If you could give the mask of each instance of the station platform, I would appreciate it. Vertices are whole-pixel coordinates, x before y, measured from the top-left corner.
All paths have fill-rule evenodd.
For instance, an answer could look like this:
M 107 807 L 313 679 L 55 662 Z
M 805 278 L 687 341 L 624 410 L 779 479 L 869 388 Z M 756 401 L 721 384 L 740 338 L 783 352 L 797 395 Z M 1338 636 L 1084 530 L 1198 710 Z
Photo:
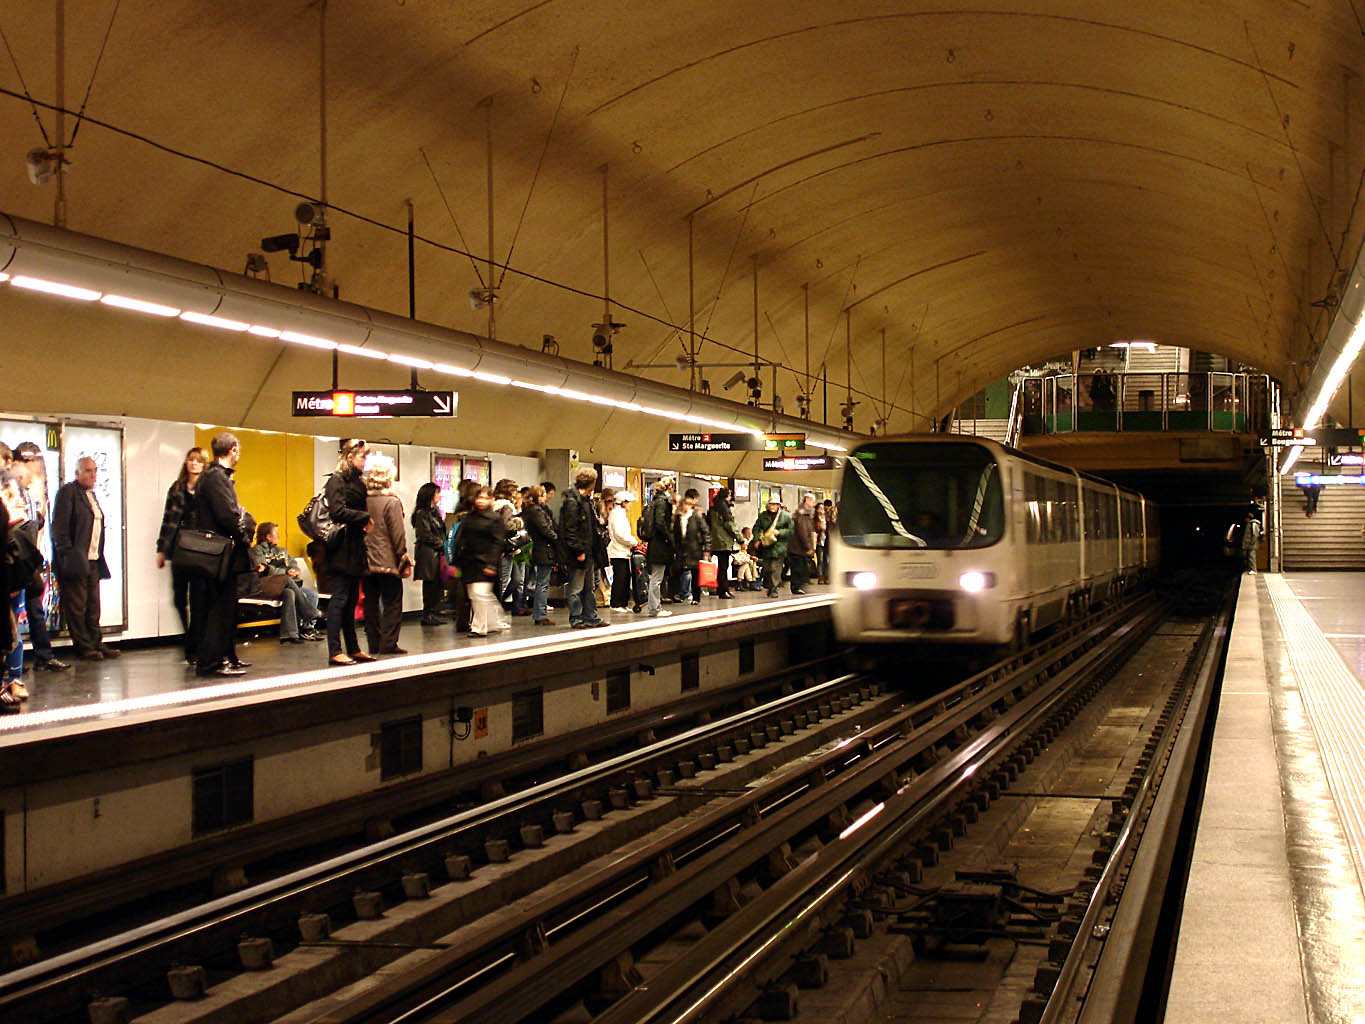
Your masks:
M 1365 572 L 1243 575 L 1219 701 L 1209 769 L 1185 896 L 1165 1015 L 1167 1024 L 1365 1021 Z
M 511 618 L 511 629 L 479 639 L 454 630 L 453 625 L 423 626 L 413 619 L 405 620 L 398 639 L 407 655 L 382 655 L 375 662 L 343 667 L 327 665 L 327 643 L 285 644 L 268 631 L 252 636 L 239 632 L 237 656 L 251 667 L 238 679 L 202 678 L 183 661 L 183 649 L 177 645 L 124 649 L 119 659 L 91 662 L 69 659 L 70 651 L 58 648 L 58 657 L 73 662 L 70 670 L 25 674 L 31 696 L 21 711 L 0 717 L 0 745 L 40 730 L 92 721 L 106 722 L 144 713 L 196 708 L 250 696 L 281 695 L 320 683 L 342 687 L 390 677 L 397 671 L 417 674 L 533 655 L 595 645 L 628 636 L 708 628 L 747 611 L 789 609 L 830 598 L 830 587 L 812 585 L 807 595 L 770 598 L 762 591 L 733 592 L 733 600 L 723 602 L 709 595 L 699 604 L 677 603 L 664 606 L 670 615 L 656 618 L 601 609 L 607 627 L 588 630 L 569 629 L 563 609 L 551 609 L 558 625 L 536 627 L 529 616 Z M 356 623 L 360 643 L 365 644 L 363 624 Z

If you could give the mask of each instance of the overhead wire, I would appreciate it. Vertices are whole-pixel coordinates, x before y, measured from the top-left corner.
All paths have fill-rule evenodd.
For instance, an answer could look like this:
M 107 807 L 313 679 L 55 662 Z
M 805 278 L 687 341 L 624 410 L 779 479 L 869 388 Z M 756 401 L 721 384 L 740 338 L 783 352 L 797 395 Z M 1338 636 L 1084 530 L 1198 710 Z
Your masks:
M 468 245 L 444 190 L 429 159 L 424 147 L 419 147 L 419 151 L 423 157 L 424 161 L 463 246 L 468 249 Z M 488 290 L 488 283 L 483 280 L 479 262 L 471 253 L 466 252 L 480 285 L 484 290 Z M 345 213 L 345 211 L 332 206 L 332 209 Z
M 46 148 L 50 150 L 54 148 L 38 111 L 39 102 L 34 99 L 29 91 L 16 57 L 2 26 L 0 26 L 0 38 L 3 42 L 20 82 L 23 97 L 29 102 L 34 119 L 38 126 Z M 10 90 L 3 90 L 11 96 L 19 95 Z
M 576 44 L 572 52 L 570 66 L 543 145 L 523 207 L 509 246 L 506 262 L 510 264 L 522 226 L 538 181 L 539 176 L 559 119 L 580 51 Z M 500 289 L 507 273 L 505 266 L 494 288 Z
M 69 147 L 74 146 L 93 88 L 118 13 L 121 5 L 121 0 L 116 0 L 94 65 L 92 69 L 90 79 L 73 127 L 70 140 L 65 145 Z

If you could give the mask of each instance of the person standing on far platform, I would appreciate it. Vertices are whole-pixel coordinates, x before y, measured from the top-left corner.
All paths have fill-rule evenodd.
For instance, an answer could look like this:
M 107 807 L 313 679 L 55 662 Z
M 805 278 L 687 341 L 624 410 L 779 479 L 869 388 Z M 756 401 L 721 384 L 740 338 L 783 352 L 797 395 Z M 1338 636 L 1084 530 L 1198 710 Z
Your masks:
M 711 550 L 717 561 L 717 578 L 716 599 L 732 599 L 729 587 L 730 561 L 737 545 L 736 528 L 728 488 L 721 487 L 716 493 L 707 515 Z
M 329 663 L 337 666 L 374 661 L 374 656 L 361 652 L 355 629 L 355 610 L 362 581 L 369 571 L 365 535 L 372 528 L 365 486 L 362 476 L 367 451 L 365 441 L 360 439 L 343 439 L 339 446 L 339 461 L 335 472 L 326 481 L 324 493 L 331 519 L 340 527 L 328 544 L 325 563 L 332 585 L 326 616 L 327 624 Z
M 674 560 L 673 531 L 673 504 L 671 498 L 674 482 L 672 478 L 664 477 L 655 482 L 650 502 L 641 519 L 640 539 L 646 542 L 646 561 L 649 573 L 647 589 L 647 613 L 649 617 L 669 616 L 671 612 L 661 609 L 663 577 Z
M 407 654 L 397 643 L 402 619 L 402 580 L 411 575 L 411 563 L 407 551 L 402 502 L 391 490 L 395 475 L 393 460 L 380 452 L 369 456 L 363 473 L 371 528 L 365 536 L 368 570 L 364 585 L 364 619 L 369 654 Z
M 416 542 L 415 577 L 422 581 L 423 605 L 422 625 L 441 625 L 445 620 L 438 612 L 442 589 L 440 562 L 444 548 L 445 526 L 439 503 L 440 489 L 436 484 L 428 482 L 419 488 L 411 518 Z
M 1255 512 L 1249 511 L 1246 516 L 1241 545 L 1245 562 L 1245 569 L 1248 574 L 1257 574 L 1257 553 L 1263 530 L 1259 516 Z
M 198 528 L 232 539 L 230 571 L 226 580 L 204 577 L 195 593 L 200 602 L 190 612 L 191 622 L 201 623 L 195 669 L 200 677 L 242 675 L 247 665 L 236 658 L 234 651 L 238 597 L 238 574 L 255 570 L 249 548 L 250 540 L 244 533 L 245 516 L 237 497 L 233 476 L 240 457 L 240 446 L 237 438 L 228 431 L 213 436 L 210 449 L 213 459 L 201 476 L 195 499 L 198 511 Z
M 191 621 L 191 606 L 196 603 L 193 595 L 201 581 L 196 574 L 175 567 L 172 559 L 177 535 L 182 528 L 196 529 L 198 515 L 195 497 L 202 474 L 210 461 L 209 453 L 199 447 L 193 447 L 186 453 L 180 473 L 168 490 L 164 506 L 162 523 L 156 546 L 156 563 L 159 570 L 171 561 L 173 602 L 184 628 L 186 663 L 193 666 L 198 646 L 201 623 Z
M 455 560 L 462 573 L 471 607 L 469 635 L 480 639 L 490 633 L 510 629 L 510 621 L 503 617 L 501 606 L 494 591 L 506 536 L 506 527 L 504 517 L 493 509 L 494 499 L 489 488 L 480 486 L 475 493 L 471 510 L 462 521 L 454 545 Z
M 780 500 L 773 498 L 768 501 L 764 510 L 760 512 L 753 527 L 753 534 L 757 537 L 764 570 L 767 593 L 769 597 L 776 597 L 781 584 L 784 565 L 787 557 L 788 545 L 794 530 L 794 524 L 791 516 L 782 507 Z
M 54 501 L 52 527 L 53 560 L 60 586 L 59 597 L 62 616 L 71 635 L 76 655 L 82 659 L 95 661 L 119 657 L 119 651 L 102 643 L 100 628 L 100 580 L 112 578 L 104 554 L 105 540 L 104 513 L 94 492 L 98 471 L 96 460 L 87 456 L 78 459 L 75 479 L 60 487 Z
M 17 445 L 13 453 L 12 471 L 20 484 L 22 499 L 26 505 L 27 519 L 22 528 L 35 549 L 41 551 L 41 534 L 46 522 L 46 483 L 41 451 L 35 442 L 27 441 Z M 33 648 L 35 671 L 51 671 L 68 669 L 69 665 L 56 658 L 47 628 L 46 615 L 43 599 L 46 589 L 46 581 L 41 570 L 28 581 L 25 595 L 26 615 Z
M 815 499 L 813 494 L 807 493 L 800 500 L 794 520 L 793 534 L 789 554 L 792 593 L 797 595 L 804 594 L 812 573 L 816 551 L 816 540 L 814 514 Z
M 594 596 L 596 567 L 595 563 L 601 543 L 601 528 L 592 501 L 592 492 L 597 480 L 597 473 L 593 468 L 583 467 L 576 474 L 573 487 L 565 494 L 560 510 L 558 532 L 565 554 L 569 576 L 567 596 L 571 628 L 585 628 L 607 625 L 598 613 Z

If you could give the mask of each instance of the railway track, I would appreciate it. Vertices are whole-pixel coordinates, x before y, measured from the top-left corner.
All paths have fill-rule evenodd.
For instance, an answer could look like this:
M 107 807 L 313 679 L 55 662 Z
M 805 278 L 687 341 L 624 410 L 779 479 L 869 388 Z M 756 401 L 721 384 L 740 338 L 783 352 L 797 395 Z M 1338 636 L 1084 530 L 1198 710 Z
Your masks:
M 893 922 L 913 922 L 920 880 L 1083 708 L 1159 619 L 1155 602 L 1140 599 L 1115 606 L 920 702 L 906 703 L 890 679 L 848 675 L 818 684 L 290 877 L 94 947 L 27 979 L 18 991 L 0 977 L 0 1017 L 14 1010 L 71 1011 L 94 996 L 90 1011 L 148 1022 L 287 1020 L 290 1024 L 552 1020 L 618 1022 L 793 1018 L 802 988 L 827 982 L 830 966 Z M 1141 822 L 1165 788 L 1137 779 L 1114 825 L 1114 860 L 1087 882 L 1090 901 L 1054 899 L 1040 941 L 1059 957 L 1063 938 L 1101 934 L 1117 879 L 1130 879 Z M 1092 941 L 1040 973 L 1024 1019 L 1060 1020 L 1106 947 Z M 1150 745 L 1143 769 L 1171 764 L 1178 729 Z M 104 981 L 131 973 L 141 980 L 121 997 L 98 999 Z M 192 1000 L 156 1006 L 168 969 Z M 250 971 L 228 961 L 229 952 L 262 968 Z M 1007 878 L 983 879 L 1017 894 Z M 1176 706 L 1190 707 L 1187 686 Z

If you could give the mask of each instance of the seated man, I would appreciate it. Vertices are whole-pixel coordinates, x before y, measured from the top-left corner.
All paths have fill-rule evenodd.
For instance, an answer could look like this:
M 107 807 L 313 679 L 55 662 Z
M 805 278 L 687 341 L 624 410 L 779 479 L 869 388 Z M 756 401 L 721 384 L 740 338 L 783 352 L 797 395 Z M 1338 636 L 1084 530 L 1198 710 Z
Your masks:
M 317 591 L 303 585 L 301 572 L 288 552 L 280 546 L 278 525 L 264 521 L 257 527 L 252 557 L 264 571 L 261 581 L 261 589 L 264 596 L 281 601 L 281 641 L 291 643 L 325 639 L 325 635 L 314 628 L 319 616 Z

